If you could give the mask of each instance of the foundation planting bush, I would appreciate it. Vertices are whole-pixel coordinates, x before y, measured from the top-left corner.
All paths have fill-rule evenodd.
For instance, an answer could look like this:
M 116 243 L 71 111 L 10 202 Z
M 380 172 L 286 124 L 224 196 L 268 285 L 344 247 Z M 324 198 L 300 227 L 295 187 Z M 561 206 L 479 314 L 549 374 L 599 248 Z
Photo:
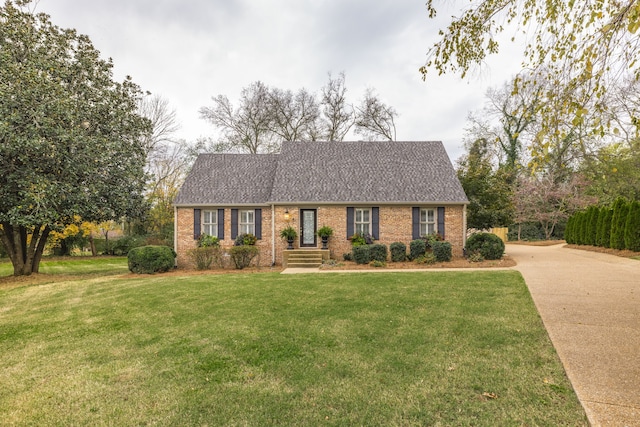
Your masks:
M 128 253 L 128 267 L 131 272 L 141 274 L 148 274 L 164 272 L 168 271 L 174 267 L 176 254 L 171 248 L 164 246 L 144 246 L 130 249 Z
M 354 246 L 352 250 L 353 260 L 358 264 L 368 264 L 371 260 L 371 254 L 369 245 L 362 245 L 360 246 Z
M 504 242 L 497 236 L 495 234 L 482 232 L 474 234 L 468 238 L 465 248 L 468 254 L 479 253 L 487 260 L 492 260 L 501 259 L 504 253 L 505 247 Z
M 254 258 L 259 255 L 259 250 L 256 246 L 248 245 L 241 245 L 239 246 L 234 246 L 229 249 L 229 254 L 232 261 L 236 269 L 242 269 L 249 266 Z
M 406 261 L 407 256 L 406 251 L 406 245 L 401 242 L 392 242 L 389 248 L 391 253 L 391 262 L 402 262 Z
M 409 257 L 411 260 L 415 260 L 422 256 L 426 253 L 427 245 L 425 240 L 421 239 L 417 239 L 410 242 L 410 252 Z
M 451 261 L 452 255 L 452 248 L 450 243 L 445 241 L 432 241 L 431 246 L 436 262 L 447 262 Z
M 382 244 L 375 244 L 369 245 L 370 255 L 370 260 L 375 261 L 386 262 L 387 258 L 388 252 L 386 245 Z

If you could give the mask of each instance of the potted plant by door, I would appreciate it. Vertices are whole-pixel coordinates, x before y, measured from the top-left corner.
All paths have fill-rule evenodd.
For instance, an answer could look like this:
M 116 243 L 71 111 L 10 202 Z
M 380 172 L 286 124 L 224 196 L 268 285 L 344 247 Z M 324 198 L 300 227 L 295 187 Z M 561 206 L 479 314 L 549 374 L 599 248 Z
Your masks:
M 327 249 L 327 243 L 328 239 L 333 233 L 333 229 L 330 227 L 326 225 L 322 226 L 317 232 L 317 234 L 322 240 L 322 249 Z
M 293 243 L 297 236 L 297 231 L 291 226 L 289 226 L 281 230 L 280 235 L 281 238 L 286 239 L 288 245 L 287 249 L 293 249 Z

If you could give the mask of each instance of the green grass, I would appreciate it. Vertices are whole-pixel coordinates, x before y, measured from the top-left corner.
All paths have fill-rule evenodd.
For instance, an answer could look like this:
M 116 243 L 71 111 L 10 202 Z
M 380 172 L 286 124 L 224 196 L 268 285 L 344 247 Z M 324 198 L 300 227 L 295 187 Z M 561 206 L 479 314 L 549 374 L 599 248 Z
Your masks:
M 124 274 L 128 272 L 127 257 L 56 257 L 51 259 L 45 258 L 41 261 L 39 271 L 40 273 L 56 275 L 99 275 Z M 0 260 L 0 277 L 13 275 L 13 267 L 9 259 Z
M 187 276 L 96 277 L 0 291 L 0 420 L 9 425 L 237 425 L 247 426 L 318 425 L 452 426 L 587 425 L 586 418 L 557 358 L 520 274 L 509 271 L 488 272 L 281 275 L 272 273 Z

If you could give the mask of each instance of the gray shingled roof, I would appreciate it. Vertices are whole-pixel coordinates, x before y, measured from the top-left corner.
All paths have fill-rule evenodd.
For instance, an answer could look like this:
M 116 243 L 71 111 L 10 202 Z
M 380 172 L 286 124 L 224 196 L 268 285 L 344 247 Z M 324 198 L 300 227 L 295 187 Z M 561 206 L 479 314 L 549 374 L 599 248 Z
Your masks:
M 447 202 L 464 203 L 468 201 L 442 143 L 436 142 L 285 142 L 282 147 L 271 198 L 272 202 L 335 202 L 339 203 L 404 202 Z
M 175 205 L 215 205 L 219 204 L 232 205 L 247 205 L 264 204 L 269 198 L 273 185 L 273 181 L 277 164 L 278 155 L 274 154 L 200 154 L 196 160 L 175 200 Z
M 279 155 L 219 154 L 208 154 L 199 156 L 176 199 L 176 205 L 221 204 L 310 203 L 468 203 L 467 199 L 442 143 L 437 142 L 284 142 Z

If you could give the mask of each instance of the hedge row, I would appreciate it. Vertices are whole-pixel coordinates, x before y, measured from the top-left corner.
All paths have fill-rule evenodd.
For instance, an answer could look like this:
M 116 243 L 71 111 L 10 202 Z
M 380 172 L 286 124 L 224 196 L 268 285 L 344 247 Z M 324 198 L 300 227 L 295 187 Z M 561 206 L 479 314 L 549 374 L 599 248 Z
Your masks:
M 575 213 L 568 219 L 565 239 L 569 244 L 586 245 L 617 249 L 626 249 L 634 251 L 640 251 L 640 201 L 629 201 L 619 198 L 610 206 L 592 206 L 583 211 Z
M 425 256 L 428 252 L 432 253 L 436 262 L 449 262 L 452 258 L 452 248 L 450 242 L 433 240 L 429 241 L 421 239 L 410 241 L 410 250 L 407 254 L 407 248 L 405 244 L 401 242 L 395 242 L 390 244 L 389 248 L 392 262 L 402 262 L 408 260 L 417 260 Z M 388 255 L 387 245 L 381 244 L 364 244 L 362 245 L 353 245 L 351 254 L 344 255 L 345 260 L 352 260 L 359 264 L 367 264 L 373 261 L 386 262 Z

